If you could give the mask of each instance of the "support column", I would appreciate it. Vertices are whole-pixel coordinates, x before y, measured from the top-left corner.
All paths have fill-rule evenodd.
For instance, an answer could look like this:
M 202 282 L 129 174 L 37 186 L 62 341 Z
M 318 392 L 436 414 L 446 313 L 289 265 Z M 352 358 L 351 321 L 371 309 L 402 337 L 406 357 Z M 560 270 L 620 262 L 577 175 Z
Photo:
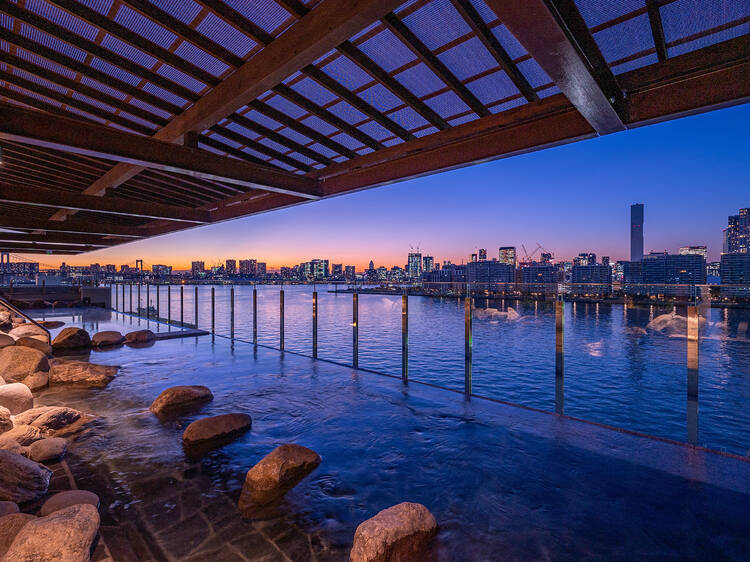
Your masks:
M 464 304 L 465 312 L 465 394 L 468 399 L 472 393 L 472 369 L 473 347 L 472 320 L 472 297 L 467 293 Z
M 352 358 L 352 363 L 354 368 L 358 368 L 358 293 L 354 292 L 353 295 L 353 307 L 352 314 L 353 320 L 352 325 L 353 331 L 352 335 L 353 339 Z
M 318 354 L 318 295 L 317 291 L 313 291 L 312 296 L 312 357 L 317 360 Z
M 562 415 L 564 412 L 564 310 L 565 304 L 562 295 L 558 295 L 555 304 L 555 413 Z
M 699 310 L 697 305 L 689 305 L 687 309 L 687 429 L 688 443 L 698 445 L 698 411 L 699 377 Z
M 404 383 L 408 383 L 408 295 L 403 293 L 402 298 L 402 380 Z

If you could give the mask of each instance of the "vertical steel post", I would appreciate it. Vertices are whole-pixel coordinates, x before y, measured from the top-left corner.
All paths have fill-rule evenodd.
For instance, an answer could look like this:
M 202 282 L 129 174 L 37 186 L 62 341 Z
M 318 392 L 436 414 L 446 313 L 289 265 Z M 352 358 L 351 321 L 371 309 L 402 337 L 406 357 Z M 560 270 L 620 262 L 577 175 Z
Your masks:
M 215 335 L 215 289 L 212 285 L 211 290 L 211 333 Z
M 121 312 L 125 313 L 125 285 L 123 282 L 121 285 Z
M 353 340 L 352 359 L 354 368 L 358 368 L 358 322 L 358 293 L 354 292 L 353 295 L 353 305 L 352 316 L 353 320 L 352 324 L 353 330 Z
M 157 321 L 161 321 L 160 316 L 160 285 L 156 283 L 155 287 L 156 293 L 156 319 Z
M 43 301 L 46 300 L 46 280 L 42 280 L 42 299 Z
M 194 321 L 195 329 L 198 329 L 198 318 L 199 314 L 198 309 L 198 287 L 196 284 L 194 292 Z
M 235 330 L 235 294 L 234 296 L 235 291 L 232 285 L 230 292 L 230 336 L 232 341 L 234 340 Z
M 313 301 L 312 302 L 312 357 L 317 360 L 318 352 L 318 307 L 318 295 L 317 291 L 313 291 L 312 296 Z
M 114 285 L 115 303 L 114 310 L 117 311 L 119 307 L 119 293 L 117 287 L 117 285 Z
M 131 282 L 129 285 L 129 313 L 132 314 L 133 310 L 132 311 L 133 294 L 133 290 L 132 288 L 133 286 Z
M 180 284 L 180 326 L 184 328 L 184 285 Z
M 137 314 L 140 318 L 141 314 L 141 285 L 140 280 L 137 285 Z
M 258 324 L 257 319 L 257 290 L 254 285 L 253 292 L 253 344 L 257 345 L 258 342 L 257 331 Z
M 404 383 L 408 383 L 408 296 L 406 293 L 402 295 L 402 380 Z
M 279 337 L 279 349 L 284 352 L 284 293 L 283 288 L 280 292 L 280 314 Z
M 687 428 L 688 442 L 692 444 L 698 444 L 698 400 L 699 390 L 698 386 L 699 378 L 699 310 L 697 305 L 693 304 L 687 307 L 687 410 Z
M 146 283 L 146 317 L 149 318 L 150 316 L 150 283 Z
M 558 295 L 555 304 L 555 413 L 562 415 L 564 412 L 564 308 L 565 304 L 562 295 Z
M 167 310 L 168 318 L 168 324 L 171 324 L 171 284 L 168 285 L 167 305 L 168 311 Z
M 473 346 L 472 323 L 472 298 L 467 290 L 467 295 L 465 298 L 465 393 L 466 397 L 470 397 L 472 393 L 472 364 Z

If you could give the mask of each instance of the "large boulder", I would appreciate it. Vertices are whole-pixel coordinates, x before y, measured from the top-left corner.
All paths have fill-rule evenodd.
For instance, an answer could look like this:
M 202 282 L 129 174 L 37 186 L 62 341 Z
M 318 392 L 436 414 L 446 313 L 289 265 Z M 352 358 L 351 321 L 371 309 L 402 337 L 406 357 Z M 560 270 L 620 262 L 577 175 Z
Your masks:
M 183 442 L 186 452 L 192 456 L 196 456 L 215 448 L 225 445 L 251 428 L 252 421 L 249 415 L 241 413 L 233 413 L 200 419 L 190 424 L 183 433 Z
M 6 382 L 19 382 L 31 374 L 38 371 L 49 371 L 49 364 L 46 355 L 39 350 L 24 346 L 15 345 L 0 350 L 0 374 Z
M 77 360 L 56 360 L 50 368 L 49 377 L 49 384 L 75 384 L 96 387 L 104 387 L 113 379 L 119 368 L 115 366 L 99 365 Z
M 14 424 L 11 418 L 11 412 L 7 408 L 0 406 L 0 435 L 12 429 Z
M 7 408 L 13 415 L 18 414 L 33 407 L 33 396 L 30 390 L 26 385 L 19 383 L 13 383 L 0 386 L 0 406 Z
M 80 328 L 72 327 L 64 329 L 57 335 L 52 343 L 53 350 L 56 352 L 90 347 L 91 343 L 91 340 L 88 332 Z
M 43 517 L 74 505 L 87 504 L 98 508 L 100 501 L 98 496 L 91 492 L 83 490 L 69 490 L 54 494 L 44 502 L 38 514 Z
M 239 509 L 246 513 L 270 503 L 281 497 L 288 491 L 295 486 L 320 464 L 321 458 L 315 451 L 296 444 L 286 444 L 278 447 L 262 459 L 248 471 L 239 501 Z
M 45 356 L 52 356 L 52 348 L 47 342 L 33 337 L 24 336 L 17 339 L 15 343 L 16 346 L 28 347 L 39 351 L 45 354 Z
M 0 500 L 21 503 L 38 499 L 47 493 L 52 471 L 43 466 L 20 455 L 9 451 L 0 450 Z
M 28 514 L 17 512 L 0 517 L 0 559 L 7 560 L 4 556 L 18 534 L 25 525 L 36 518 L 35 516 Z
M 38 428 L 23 424 L 16 423 L 12 429 L 0 435 L 0 448 L 8 448 L 2 446 L 10 441 L 14 441 L 23 447 L 26 447 L 30 445 L 34 442 L 44 438 L 45 435 L 43 431 Z
M 0 350 L 1 350 L 7 347 L 14 346 L 15 344 L 15 340 L 10 336 L 4 333 L 0 333 Z
M 49 383 L 49 373 L 47 372 L 39 371 L 28 376 L 20 382 L 25 385 L 33 392 L 40 390 L 47 387 Z
M 81 412 L 68 407 L 56 406 L 40 406 L 26 411 L 18 415 L 14 416 L 13 420 L 16 425 L 23 424 L 35 427 L 45 431 L 56 430 L 60 429 L 77 421 L 81 416 Z
M 423 560 L 430 541 L 437 531 L 437 523 L 434 517 L 425 506 L 417 503 L 404 502 L 386 509 L 360 524 L 356 529 L 353 547 L 350 554 L 350 562 L 375 562 Z
M 43 328 L 32 323 L 24 323 L 12 329 L 8 334 L 16 340 L 22 337 L 27 337 L 38 338 L 45 342 L 49 341 L 47 333 Z
M 49 437 L 33 442 L 28 448 L 28 455 L 31 460 L 40 463 L 55 461 L 63 457 L 67 451 L 67 440 L 59 437 Z
M 33 562 L 87 562 L 90 558 L 93 542 L 99 529 L 100 519 L 97 509 L 92 505 L 78 504 L 28 522 L 17 535 L 6 554 L 6 559 L 16 561 Z
M 98 348 L 119 345 L 125 341 L 125 337 L 118 331 L 103 331 L 95 334 L 91 340 L 91 345 Z
M 186 411 L 191 408 L 212 400 L 213 396 L 210 390 L 206 386 L 193 385 L 191 386 L 177 386 L 166 389 L 158 396 L 150 406 L 149 410 L 157 415 L 162 416 Z
M 125 339 L 125 343 L 130 344 L 140 344 L 149 343 L 154 341 L 156 336 L 151 330 L 138 330 L 126 334 Z

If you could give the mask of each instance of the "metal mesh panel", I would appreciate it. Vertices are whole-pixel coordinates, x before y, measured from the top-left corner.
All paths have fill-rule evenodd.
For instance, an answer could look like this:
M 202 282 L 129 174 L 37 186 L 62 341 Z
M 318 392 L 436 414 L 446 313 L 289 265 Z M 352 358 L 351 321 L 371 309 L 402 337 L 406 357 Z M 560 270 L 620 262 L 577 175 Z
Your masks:
M 22 22 L 20 32 L 21 35 L 78 61 L 83 62 L 88 55 L 82 50 L 72 46 L 52 36 Z
M 229 24 L 214 14 L 209 12 L 196 27 L 197 31 L 240 57 L 245 57 L 257 44 L 255 41 L 235 27 Z
M 111 113 L 115 113 L 116 109 L 109 105 L 84 95 L 77 92 L 72 92 L 72 98 L 81 101 L 90 105 Z M 148 122 L 147 127 L 154 127 L 153 123 Z M 60 88 L 62 91 L 66 91 L 64 89 Z
M 43 0 L 26 0 L 25 9 L 37 14 L 48 20 L 57 24 L 91 41 L 97 37 L 98 31 L 96 27 L 81 19 L 72 15 L 65 11 L 50 4 Z
M 307 126 L 316 130 L 322 134 L 329 136 L 338 130 L 338 128 L 321 119 L 316 116 L 309 116 L 300 122 Z
M 418 97 L 422 97 L 446 87 L 446 85 L 422 62 L 395 75 L 396 79 Z
M 427 136 L 436 132 L 439 132 L 437 128 L 433 126 L 431 126 L 431 127 L 417 131 L 416 130 L 413 134 L 417 137 L 422 137 Z
M 127 95 L 115 89 L 84 76 L 79 81 L 83 84 L 100 91 L 110 96 L 123 100 L 127 98 Z M 144 102 L 140 102 L 140 100 L 132 99 L 131 102 L 133 105 L 144 104 L 142 108 L 152 112 L 153 113 L 157 113 L 157 109 Z M 167 118 L 171 113 L 163 112 Z
M 312 150 L 329 158 L 333 158 L 339 154 L 337 152 L 329 148 L 318 143 L 313 143 L 308 147 Z
M 502 24 L 491 29 L 493 34 L 512 59 L 517 59 L 527 54 L 526 50 L 510 31 Z
M 358 123 L 368 118 L 367 116 L 355 108 L 349 103 L 341 100 L 340 102 L 328 108 L 329 111 L 338 117 L 350 124 Z
M 470 113 L 463 116 L 452 119 L 448 121 L 451 126 L 457 126 L 469 122 L 473 121 L 479 118 L 475 113 Z
M 668 49 L 669 56 L 676 56 L 698 49 L 702 48 L 747 34 L 747 24 L 737 26 L 715 33 L 698 38 L 675 46 Z
M 467 84 L 467 86 L 472 92 L 482 103 L 486 105 L 492 102 L 506 98 L 518 93 L 518 90 L 504 71 L 498 71 L 478 79 Z
M 325 105 L 338 97 L 325 88 L 309 78 L 306 77 L 291 86 L 292 89 L 319 105 Z
M 225 73 L 231 67 L 199 48 L 188 42 L 182 42 L 175 51 L 175 54 L 191 63 L 195 66 L 203 69 L 215 76 L 219 76 Z
M 668 43 L 735 21 L 750 17 L 750 3 L 746 0 L 678 0 L 661 8 L 662 20 L 664 29 L 665 39 Z M 746 21 L 744 32 L 748 33 L 748 26 Z
M 451 117 L 462 113 L 469 110 L 469 108 L 453 91 L 449 91 L 424 101 L 443 118 Z
M 282 25 L 285 21 L 291 17 L 291 14 L 273 0 L 253 0 L 251 3 L 246 0 L 222 0 L 228 5 L 268 33 L 272 33 Z
M 129 101 L 130 104 L 134 106 L 154 114 L 165 119 L 171 118 L 172 114 L 166 111 L 160 109 L 140 100 L 132 97 Z
M 175 83 L 183 86 L 196 93 L 200 92 L 207 86 L 202 82 L 195 79 L 183 72 L 167 64 L 163 64 L 155 71 L 160 75 L 165 77 Z
M 611 67 L 612 72 L 617 75 L 618 74 L 630 71 L 650 64 L 654 64 L 658 62 L 658 58 L 655 53 L 649 55 L 625 62 Z
M 609 63 L 619 60 L 648 49 L 654 48 L 654 44 L 649 19 L 646 13 L 619 24 L 597 32 L 594 37 L 605 59 Z
M 392 33 L 388 29 L 383 31 L 359 45 L 359 48 L 371 59 L 387 72 L 390 72 L 405 65 L 416 59 L 415 54 Z
M 586 23 L 590 27 L 594 27 L 603 23 L 610 21 L 623 15 L 645 7 L 645 0 L 618 0 L 614 1 L 604 0 L 574 0 L 577 6 Z
M 279 128 L 282 124 L 275 120 L 255 110 L 251 110 L 243 115 L 244 116 L 266 127 L 274 130 Z
M 12 74 L 30 81 L 39 85 L 50 89 L 59 93 L 64 94 L 67 92 L 67 89 L 45 79 L 37 77 L 34 75 L 29 73 L 24 70 L 16 68 L 12 68 Z
M 190 24 L 197 16 L 201 11 L 203 7 L 193 0 L 148 0 L 153 4 L 183 22 L 183 23 Z
M 358 96 L 383 113 L 404 104 L 402 100 L 401 100 L 381 84 L 377 83 L 371 87 L 357 94 Z
M 485 23 L 489 23 L 497 20 L 497 16 L 491 8 L 482 0 L 471 0 L 471 3 L 476 10 L 482 18 Z
M 82 4 L 104 15 L 108 14 L 113 4 L 113 0 L 77 0 Z
M 306 110 L 278 95 L 274 95 L 265 101 L 270 106 L 294 119 L 297 119 L 306 114 Z
M 523 74 L 532 87 L 536 88 L 549 83 L 551 80 L 544 70 L 540 67 L 536 61 L 532 59 L 528 59 L 516 65 Z
M 497 67 L 497 62 L 477 37 L 475 37 L 441 53 L 438 57 L 459 80 L 464 80 L 493 68 Z
M 298 132 L 287 127 L 286 127 L 278 131 L 278 133 L 302 145 L 306 145 L 312 142 L 312 139 Z
M 170 48 L 177 38 L 177 35 L 161 26 L 125 5 L 121 5 L 114 18 L 116 22 L 156 44 L 166 49 Z
M 189 102 L 181 97 L 177 95 L 167 91 L 160 87 L 150 82 L 148 82 L 143 86 L 143 90 L 158 96 L 171 103 L 178 106 L 183 106 Z
M 501 113 L 507 110 L 524 105 L 527 103 L 525 99 L 521 97 L 499 104 L 489 107 L 490 111 L 494 114 Z
M 336 142 L 350 149 L 354 150 L 363 146 L 361 142 L 355 139 L 349 135 L 342 132 L 330 138 Z
M 154 57 L 141 50 L 134 47 L 107 33 L 101 42 L 101 46 L 106 49 L 114 52 L 128 59 L 145 68 L 152 69 L 158 60 Z
M 386 138 L 393 136 L 393 133 L 376 122 L 371 121 L 361 125 L 357 127 L 358 129 L 376 140 L 381 141 Z
M 372 77 L 345 56 L 340 56 L 321 68 L 324 72 L 349 90 L 354 90 L 373 81 Z
M 471 28 L 459 14 L 449 0 L 434 0 L 403 18 L 403 22 L 417 35 L 428 48 L 434 50 L 450 42 L 471 32 Z
M 411 107 L 407 106 L 392 112 L 388 114 L 389 118 L 407 130 L 413 130 L 424 126 L 428 124 L 428 121 L 424 118 Z
M 109 74 L 121 81 L 134 86 L 140 85 L 141 79 L 129 72 L 111 64 L 101 59 L 94 57 L 90 64 L 91 67 L 102 72 Z M 177 105 L 183 105 L 187 100 L 180 98 L 182 101 Z
M 16 54 L 18 57 L 30 62 L 40 67 L 70 79 L 75 78 L 76 73 L 62 66 L 41 57 L 33 53 L 17 47 Z
M 239 124 L 235 122 L 230 121 L 224 126 L 228 129 L 241 135 L 251 140 L 255 140 L 261 136 L 261 135 L 256 132 L 246 128 Z

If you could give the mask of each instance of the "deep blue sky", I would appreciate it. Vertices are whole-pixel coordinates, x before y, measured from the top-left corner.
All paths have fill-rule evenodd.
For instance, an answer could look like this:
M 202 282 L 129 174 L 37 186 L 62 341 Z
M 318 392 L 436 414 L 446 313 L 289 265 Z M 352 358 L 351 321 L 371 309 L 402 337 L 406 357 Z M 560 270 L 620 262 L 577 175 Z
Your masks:
M 70 259 L 68 263 L 125 263 L 142 256 L 148 264 L 167 263 L 182 268 L 193 258 L 205 260 L 207 265 L 224 259 L 254 257 L 275 267 L 320 257 L 361 266 L 372 258 L 379 265 L 404 264 L 410 245 L 420 244 L 423 252 L 459 263 L 479 247 L 488 248 L 489 256 L 496 256 L 498 246 L 525 244 L 530 252 L 539 242 L 559 259 L 568 259 L 579 252 L 590 251 L 617 259 L 627 259 L 629 251 L 629 205 L 634 202 L 645 203 L 645 250 L 676 250 L 680 245 L 708 244 L 710 259 L 719 259 L 722 231 L 728 215 L 750 205 L 749 152 L 750 104 L 739 106 L 524 155 L 434 175 L 280 211 L 206 227 Z

